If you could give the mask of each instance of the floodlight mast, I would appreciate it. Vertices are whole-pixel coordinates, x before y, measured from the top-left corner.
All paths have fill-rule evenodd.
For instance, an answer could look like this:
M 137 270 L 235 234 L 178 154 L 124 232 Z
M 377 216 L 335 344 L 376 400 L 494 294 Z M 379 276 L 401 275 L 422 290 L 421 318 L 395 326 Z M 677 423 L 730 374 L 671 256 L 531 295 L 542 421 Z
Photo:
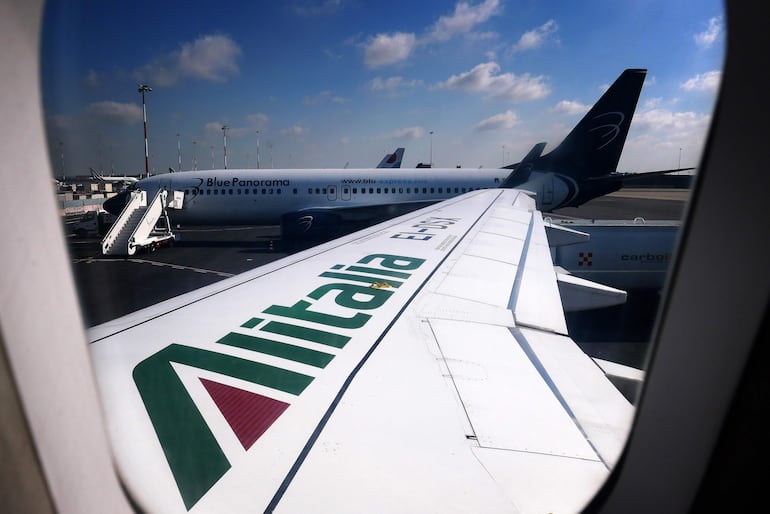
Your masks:
M 143 115 L 144 131 L 145 159 L 145 176 L 148 177 L 150 176 L 149 171 L 149 154 L 148 149 L 147 126 L 147 120 L 145 98 L 145 93 L 152 91 L 152 88 L 141 83 L 138 87 L 138 91 L 142 96 Z
M 222 126 L 223 135 L 224 157 L 223 156 L 224 162 L 224 169 L 227 169 L 227 131 L 229 127 L 225 125 L 226 126 Z

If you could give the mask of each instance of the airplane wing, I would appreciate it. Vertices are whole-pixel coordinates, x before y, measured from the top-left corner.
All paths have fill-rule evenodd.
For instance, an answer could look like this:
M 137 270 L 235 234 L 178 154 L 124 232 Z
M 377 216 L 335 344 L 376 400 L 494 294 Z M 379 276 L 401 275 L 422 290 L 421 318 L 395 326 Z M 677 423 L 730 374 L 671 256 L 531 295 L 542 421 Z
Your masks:
M 622 450 L 635 411 L 596 364 L 569 337 L 542 218 L 530 196 L 511 188 L 471 192 L 285 258 L 89 330 L 89 341 L 118 471 L 128 493 L 142 512 L 578 512 L 603 483 Z

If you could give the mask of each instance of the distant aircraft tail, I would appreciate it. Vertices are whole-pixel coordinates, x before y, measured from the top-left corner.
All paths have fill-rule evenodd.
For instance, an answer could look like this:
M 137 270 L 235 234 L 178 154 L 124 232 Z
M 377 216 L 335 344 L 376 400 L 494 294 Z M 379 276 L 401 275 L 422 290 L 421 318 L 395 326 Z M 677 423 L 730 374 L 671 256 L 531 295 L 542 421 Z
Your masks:
M 377 166 L 377 168 L 400 168 L 405 148 L 399 146 L 393 154 L 387 154 L 380 162 Z
M 606 175 L 615 172 L 619 161 L 647 71 L 646 69 L 626 69 L 560 144 L 552 151 L 536 160 L 537 171 L 550 171 L 562 174 L 577 180 Z
M 513 170 L 509 176 L 503 181 L 499 187 L 504 188 L 512 188 L 520 185 L 528 180 L 534 168 L 535 164 L 540 157 L 547 143 L 541 142 L 535 145 L 522 160 L 520 163 L 505 167 Z
M 90 174 L 93 179 L 100 181 L 104 181 L 103 177 L 96 172 L 92 167 L 89 167 Z

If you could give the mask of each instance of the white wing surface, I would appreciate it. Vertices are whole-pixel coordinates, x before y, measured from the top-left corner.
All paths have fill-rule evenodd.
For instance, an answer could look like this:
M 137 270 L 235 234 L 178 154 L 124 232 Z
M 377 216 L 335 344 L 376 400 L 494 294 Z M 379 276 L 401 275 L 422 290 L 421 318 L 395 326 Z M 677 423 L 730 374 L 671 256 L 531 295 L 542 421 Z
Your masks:
M 569 338 L 542 219 L 531 197 L 514 189 L 472 192 L 289 257 L 91 329 L 91 349 L 120 476 L 133 500 L 145 512 L 572 512 L 580 510 L 599 488 L 622 450 L 634 410 L 593 361 Z

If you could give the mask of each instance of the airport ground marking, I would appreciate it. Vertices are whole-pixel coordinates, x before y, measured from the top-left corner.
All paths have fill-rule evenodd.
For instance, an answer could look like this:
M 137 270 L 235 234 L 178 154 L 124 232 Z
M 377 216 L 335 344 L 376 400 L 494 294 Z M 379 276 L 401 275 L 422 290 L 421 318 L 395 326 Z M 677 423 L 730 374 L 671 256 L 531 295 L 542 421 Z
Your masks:
M 236 274 L 224 272 L 174 264 L 157 261 L 153 261 L 145 259 L 128 258 L 122 259 L 94 258 L 90 257 L 88 258 L 72 260 L 74 264 L 84 263 L 105 262 L 130 262 L 142 264 L 148 264 L 161 267 L 168 267 L 175 269 L 195 272 L 205 274 L 213 274 L 225 278 L 233 277 Z

